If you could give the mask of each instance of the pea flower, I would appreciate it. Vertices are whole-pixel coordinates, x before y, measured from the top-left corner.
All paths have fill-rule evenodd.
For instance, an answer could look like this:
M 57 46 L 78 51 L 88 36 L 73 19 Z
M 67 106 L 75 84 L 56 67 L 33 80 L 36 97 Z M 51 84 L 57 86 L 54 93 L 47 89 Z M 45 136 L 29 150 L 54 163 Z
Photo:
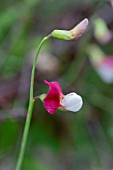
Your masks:
M 103 81 L 105 81 L 107 83 L 113 83 L 113 56 L 106 56 L 106 58 L 105 56 L 99 65 L 97 69 L 98 74 L 99 74 Z
M 97 45 L 93 44 L 94 45 L 90 45 L 87 51 L 89 54 L 90 60 L 92 64 L 102 80 L 107 83 L 113 83 L 113 56 L 106 56 L 106 55 Z
M 73 92 L 66 95 L 63 94 L 60 86 L 58 82 L 49 82 L 46 80 L 44 80 L 44 83 L 48 85 L 50 87 L 48 93 L 43 95 L 42 99 L 44 104 L 44 106 L 46 109 L 50 114 L 54 114 L 57 109 L 59 109 L 65 111 L 67 110 L 68 111 L 76 112 L 80 110 L 82 106 L 83 102 L 81 96 L 80 96 Z
M 112 32 L 108 29 L 107 25 L 103 19 L 101 18 L 97 18 L 96 20 L 95 18 L 94 25 L 94 33 L 95 37 L 99 42 L 105 44 L 103 43 L 108 43 L 112 38 Z

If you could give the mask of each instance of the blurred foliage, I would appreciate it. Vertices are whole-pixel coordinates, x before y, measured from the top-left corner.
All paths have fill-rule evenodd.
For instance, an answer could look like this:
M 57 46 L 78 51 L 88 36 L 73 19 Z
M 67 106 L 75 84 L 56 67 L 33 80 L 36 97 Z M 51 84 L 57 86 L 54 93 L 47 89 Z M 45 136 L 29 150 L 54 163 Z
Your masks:
M 86 17 L 91 21 L 88 30 L 79 41 L 69 42 L 51 39 L 43 46 L 41 58 L 46 57 L 46 64 L 42 60 L 43 65 L 47 65 L 51 66 L 51 71 L 44 67 L 43 71 L 37 68 L 35 78 L 35 95 L 47 92 L 48 88 L 44 85 L 43 80 L 46 79 L 52 81 L 59 81 L 63 90 L 64 94 L 74 91 L 81 95 L 83 98 L 84 104 L 82 109 L 76 114 L 58 111 L 53 115 L 48 114 L 40 101 L 36 101 L 33 114 L 27 146 L 25 157 L 22 170 L 75 170 L 113 170 L 113 84 L 107 84 L 102 81 L 91 63 L 86 49 L 93 43 L 97 44 L 103 50 L 106 55 L 113 55 L 113 39 L 106 44 L 102 44 L 94 37 L 93 30 L 93 22 L 96 17 L 102 17 L 105 21 L 109 29 L 113 32 L 113 10 L 108 1 L 90 0 L 79 1 L 77 0 L 60 0 L 62 1 L 52 0 L 45 1 L 37 0 L 7 0 L 5 1 L 1 0 L 0 11 L 0 169 L 14 169 L 19 149 L 24 126 L 28 103 L 30 78 L 30 73 L 34 55 L 37 47 L 41 39 L 48 34 L 55 28 L 66 29 L 70 29 L 80 21 Z M 52 71 L 52 66 L 49 65 L 51 60 L 51 63 L 58 62 L 58 67 L 55 67 Z M 47 56 L 51 56 L 58 60 L 53 61 Z

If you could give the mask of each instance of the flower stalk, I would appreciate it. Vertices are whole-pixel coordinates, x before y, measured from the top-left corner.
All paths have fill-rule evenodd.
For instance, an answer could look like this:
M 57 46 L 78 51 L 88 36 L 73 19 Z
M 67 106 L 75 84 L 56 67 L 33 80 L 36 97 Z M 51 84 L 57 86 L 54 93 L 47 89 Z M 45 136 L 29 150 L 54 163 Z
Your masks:
M 50 83 L 46 81 L 44 82 L 48 85 L 51 86 L 50 94 L 49 92 L 48 95 L 43 94 L 39 96 L 35 97 L 33 96 L 34 78 L 36 65 L 40 50 L 44 43 L 48 38 L 52 37 L 63 40 L 76 40 L 83 35 L 84 31 L 85 32 L 88 25 L 88 20 L 86 17 L 85 19 L 72 29 L 68 31 L 69 30 L 55 30 L 49 35 L 43 38 L 41 42 L 38 47 L 34 60 L 32 70 L 31 76 L 30 91 L 29 104 L 27 116 L 24 129 L 21 146 L 19 155 L 17 163 L 16 168 L 15 170 L 21 170 L 21 168 L 24 156 L 28 135 L 30 125 L 32 114 L 34 103 L 37 98 L 40 98 L 43 102 L 44 100 L 44 105 L 47 111 L 51 114 L 53 114 L 56 110 L 57 108 L 61 107 L 66 106 L 66 109 L 72 111 L 77 111 L 81 108 L 82 104 L 82 98 L 75 93 L 71 93 L 67 95 L 66 96 L 62 102 L 62 104 L 60 103 L 60 99 L 63 95 L 64 96 L 61 92 L 61 90 L 59 84 L 56 82 Z M 74 101 L 78 102 L 76 106 L 73 106 L 73 101 Z M 51 95 L 52 97 L 52 102 L 51 99 Z
M 16 170 L 20 170 L 21 168 L 24 156 L 26 144 L 27 143 L 27 139 L 30 125 L 32 114 L 34 104 L 33 91 L 34 83 L 34 79 L 36 64 L 39 54 L 39 53 L 41 49 L 41 48 L 46 40 L 51 37 L 51 35 L 47 35 L 49 36 L 44 37 L 38 47 L 34 60 L 32 70 L 31 77 L 30 92 L 29 104 L 27 116 L 24 129 L 22 140 L 20 151 L 17 162 L 16 169 Z

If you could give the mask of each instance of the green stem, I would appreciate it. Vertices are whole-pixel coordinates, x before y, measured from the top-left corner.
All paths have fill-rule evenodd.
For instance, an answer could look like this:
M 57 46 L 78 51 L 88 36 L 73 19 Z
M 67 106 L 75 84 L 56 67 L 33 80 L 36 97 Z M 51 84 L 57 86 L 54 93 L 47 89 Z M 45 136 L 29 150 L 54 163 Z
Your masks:
M 27 139 L 30 125 L 31 119 L 33 108 L 34 103 L 33 96 L 34 79 L 36 64 L 40 50 L 43 44 L 51 35 L 46 36 L 48 37 L 44 37 L 39 45 L 38 49 L 37 50 L 36 55 L 34 59 L 32 70 L 31 77 L 30 92 L 29 104 L 27 116 L 24 129 L 22 141 L 19 155 L 16 167 L 16 170 L 20 170 L 21 168 L 24 156 L 26 144 L 27 143 Z

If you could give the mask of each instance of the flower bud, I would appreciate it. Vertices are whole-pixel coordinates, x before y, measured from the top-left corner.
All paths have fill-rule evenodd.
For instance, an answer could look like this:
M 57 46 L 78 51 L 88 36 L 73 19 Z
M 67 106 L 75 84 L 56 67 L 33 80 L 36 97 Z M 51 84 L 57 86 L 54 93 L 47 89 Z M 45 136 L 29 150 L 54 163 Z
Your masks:
M 69 30 L 54 30 L 51 34 L 52 36 L 58 39 L 65 40 L 75 40 L 82 36 L 86 29 L 88 25 L 88 20 L 86 17 L 84 20 L 79 23 L 79 24 L 72 29 L 68 31 Z

